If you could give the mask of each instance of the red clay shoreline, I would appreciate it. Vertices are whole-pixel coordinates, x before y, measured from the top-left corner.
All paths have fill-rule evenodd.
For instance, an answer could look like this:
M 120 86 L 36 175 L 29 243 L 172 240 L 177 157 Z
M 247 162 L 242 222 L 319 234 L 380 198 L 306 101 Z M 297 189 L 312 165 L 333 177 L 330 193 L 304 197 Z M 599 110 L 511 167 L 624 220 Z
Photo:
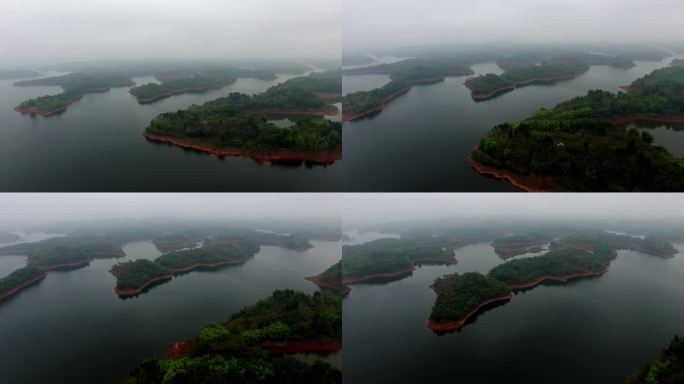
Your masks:
M 173 273 L 182 273 L 189 272 L 195 269 L 200 268 L 215 268 L 226 265 L 230 265 L 241 264 L 249 260 L 253 256 L 248 256 L 250 257 L 245 257 L 240 259 L 230 260 L 213 263 L 198 263 L 191 265 L 187 267 L 171 269 L 169 270 Z
M 534 287 L 543 283 L 546 281 L 567 282 L 574 279 L 585 277 L 589 277 L 600 276 L 608 271 L 608 266 L 606 268 L 598 270 L 594 270 L 585 272 L 567 275 L 555 276 L 545 276 L 533 281 L 527 282 L 526 283 L 512 284 L 509 285 L 511 289 L 515 290 L 519 290 L 528 289 Z
M 161 281 L 169 280 L 173 278 L 172 273 L 167 275 L 159 276 L 151 279 L 147 281 L 138 287 L 136 288 L 128 288 L 122 289 L 116 288 L 115 291 L 116 294 L 121 297 L 132 297 L 138 295 L 144 291 L 146 287 L 156 282 Z
M 509 301 L 512 297 L 512 293 L 508 293 L 507 295 L 497 297 L 484 301 L 470 311 L 458 320 L 444 323 L 436 323 L 429 320 L 428 321 L 427 327 L 433 331 L 439 333 L 444 333 L 456 331 L 461 329 L 464 327 L 467 320 L 478 313 L 482 308 L 493 303 L 498 302 Z M 430 286 L 434 291 L 434 284 Z
M 40 275 L 30 279 L 18 286 L 14 288 L 4 292 L 0 292 L 0 301 L 4 300 L 8 298 L 17 294 L 24 289 L 44 279 L 47 275 L 47 270 Z
M 64 112 L 68 107 L 68 106 L 81 99 L 85 95 L 81 94 L 81 95 L 77 97 L 67 101 L 63 106 L 54 110 L 46 111 L 41 110 L 36 107 L 28 108 L 23 108 L 19 106 L 15 107 L 14 110 L 23 114 L 34 114 L 39 115 L 45 117 L 51 116 L 56 114 Z
M 234 148 L 230 148 L 220 149 L 211 147 L 196 140 L 189 139 L 175 138 L 167 136 L 153 134 L 145 132 L 143 134 L 148 141 L 156 143 L 165 143 L 200 152 L 211 154 L 220 158 L 227 157 L 241 157 L 250 158 L 260 163 L 273 162 L 306 161 L 324 164 L 331 164 L 341 159 L 341 147 L 336 148 L 328 151 L 315 151 L 308 152 L 282 149 L 275 152 L 269 152 L 262 153 Z
M 468 159 L 468 163 L 471 168 L 482 175 L 491 177 L 495 179 L 507 181 L 515 187 L 526 192 L 550 192 L 557 191 L 561 189 L 558 182 L 554 178 L 532 175 L 525 175 L 512 171 L 482 164 L 475 160 L 471 155 Z M 475 151 L 480 151 L 476 146 Z

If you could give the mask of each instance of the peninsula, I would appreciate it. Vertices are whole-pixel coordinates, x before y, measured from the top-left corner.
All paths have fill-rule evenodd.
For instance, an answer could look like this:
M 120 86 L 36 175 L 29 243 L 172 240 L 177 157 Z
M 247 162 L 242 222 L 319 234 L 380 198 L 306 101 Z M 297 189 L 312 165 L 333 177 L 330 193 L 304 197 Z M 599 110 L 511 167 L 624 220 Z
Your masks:
M 336 289 L 346 294 L 350 289 L 347 285 L 381 279 L 391 280 L 404 277 L 414 271 L 418 265 L 429 264 L 456 264 L 452 250 L 439 246 L 419 245 L 398 239 L 381 239 L 364 244 L 351 246 L 346 244 L 343 248 L 342 260 L 317 276 L 313 276 L 306 278 L 322 288 Z
M 341 84 L 341 79 L 334 72 L 330 74 L 317 74 L 306 80 L 295 78 L 270 88 L 264 93 L 252 96 L 236 93 L 208 102 L 201 106 L 192 105 L 189 109 L 159 115 L 152 120 L 144 135 L 151 142 L 166 143 L 197 151 L 213 154 L 219 157 L 231 156 L 248 157 L 260 162 L 305 162 L 329 164 L 341 159 L 341 124 L 322 117 L 337 113 L 337 108 L 316 93 L 324 93 L 327 98 L 332 83 Z M 269 116 L 290 116 L 295 124 L 287 128 L 281 128 L 269 121 Z
M 155 358 L 146 360 L 123 381 L 128 384 L 169 382 L 206 383 L 218 374 L 226 382 L 270 383 L 283 382 L 334 384 L 341 383 L 341 371 L 319 359 L 312 363 L 303 361 L 292 355 L 299 353 L 329 354 L 338 352 L 341 347 L 341 300 L 338 294 L 316 292 L 312 295 L 292 290 L 277 290 L 269 297 L 236 313 L 224 324 L 208 324 L 201 327 L 198 336 L 192 340 L 172 344 L 168 358 Z
M 488 74 L 468 78 L 464 84 L 470 89 L 472 100 L 481 101 L 490 99 L 517 88 L 533 84 L 543 84 L 572 79 L 584 73 L 593 65 L 608 65 L 619 68 L 627 69 L 635 65 L 633 61 L 624 57 L 616 56 L 585 54 L 570 55 L 541 58 L 523 56 L 522 58 L 518 56 L 503 58 L 497 61 L 500 67 L 507 69 L 502 75 Z
M 25 101 L 15 108 L 16 111 L 28 114 L 44 116 L 51 116 L 65 111 L 69 105 L 79 100 L 87 93 L 96 93 L 105 92 L 114 87 L 128 87 L 135 84 L 129 77 L 120 74 L 100 73 L 85 73 L 75 73 L 62 76 L 20 81 L 13 84 L 16 86 L 38 86 L 42 85 L 61 86 L 64 90 L 61 94 L 43 96 Z
M 474 272 L 470 272 L 462 275 L 454 274 L 437 279 L 431 287 L 437 294 L 437 298 L 432 310 L 427 327 L 437 333 L 444 333 L 459 330 L 474 316 L 485 307 L 498 303 L 507 302 L 513 296 L 507 285 L 493 278 Z
M 245 70 L 233 68 L 225 68 L 194 72 L 182 71 L 166 71 L 155 76 L 162 84 L 148 83 L 131 88 L 129 92 L 136 97 L 137 101 L 142 104 L 151 103 L 171 96 L 185 93 L 202 92 L 213 89 L 221 88 L 236 82 L 238 78 L 255 78 L 265 80 L 273 80 L 277 78 L 276 74 L 266 71 L 261 71 Z
M 574 98 L 551 109 L 541 109 L 532 117 L 522 121 L 497 125 L 483 138 L 468 160 L 472 168 L 479 173 L 505 179 L 524 191 L 684 191 L 684 160 L 674 157 L 662 147 L 653 145 L 654 137 L 647 132 L 624 128 L 625 124 L 646 121 L 674 123 L 684 123 L 684 105 L 680 102 L 684 96 L 684 67 L 669 67 L 657 70 L 633 82 L 628 88 L 629 92 L 615 94 L 598 90 L 591 91 L 585 96 Z
M 344 70 L 343 74 L 349 75 L 372 74 L 390 74 L 391 81 L 383 87 L 367 91 L 361 91 L 348 94 L 342 98 L 343 110 L 343 121 L 352 121 L 368 117 L 381 111 L 388 104 L 397 97 L 409 91 L 414 85 L 429 84 L 441 82 L 448 76 L 463 76 L 473 73 L 469 64 L 458 58 L 435 57 L 431 58 L 410 59 L 390 64 L 384 64 Z

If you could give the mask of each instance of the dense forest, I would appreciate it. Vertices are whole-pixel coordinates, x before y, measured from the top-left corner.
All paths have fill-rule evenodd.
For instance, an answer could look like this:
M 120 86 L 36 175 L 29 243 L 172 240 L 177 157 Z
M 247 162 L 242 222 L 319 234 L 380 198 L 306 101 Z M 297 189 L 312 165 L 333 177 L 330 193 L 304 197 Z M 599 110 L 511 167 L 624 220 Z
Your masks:
M 653 145 L 654 138 L 651 134 L 612 124 L 611 119 L 636 117 L 647 120 L 666 115 L 684 115 L 684 67 L 668 67 L 654 72 L 632 83 L 629 93 L 615 94 L 598 90 L 591 91 L 585 96 L 577 97 L 550 109 L 541 109 L 532 117 L 523 121 L 498 125 L 483 139 L 472 157 L 478 163 L 523 174 L 531 174 L 556 178 L 562 188 L 573 191 L 684 191 L 684 162 L 680 159 L 676 159 L 662 147 Z
M 143 103 L 149 103 L 155 101 L 177 94 L 192 92 L 202 91 L 214 88 L 219 88 L 234 83 L 239 78 L 257 78 L 267 80 L 273 80 L 277 77 L 274 73 L 266 71 L 256 71 L 232 68 L 226 68 L 224 69 L 214 69 L 197 72 L 179 70 L 162 72 L 155 75 L 161 84 L 153 83 L 149 83 L 131 88 L 130 93 L 137 98 L 138 102 Z
M 347 75 L 374 74 L 389 74 L 392 81 L 382 87 L 369 91 L 360 91 L 345 95 L 342 100 L 344 115 L 356 115 L 375 110 L 390 100 L 395 96 L 409 89 L 412 85 L 428 81 L 438 81 L 447 76 L 460 76 L 473 73 L 469 64 L 460 58 L 442 57 L 410 59 L 390 64 L 383 64 L 366 67 L 344 70 L 343 73 Z
M 538 247 L 550 241 L 552 237 L 549 233 L 533 232 L 531 233 L 509 235 L 497 238 L 492 243 L 496 254 L 505 259 L 511 257 L 527 253 L 531 247 L 542 249 Z
M 663 350 L 658 358 L 643 367 L 630 376 L 627 382 L 630 384 L 675 384 L 684 382 L 684 338 L 676 334 L 665 350 Z
M 15 254 L 27 255 L 27 264 L 46 270 L 64 264 L 85 263 L 92 259 L 101 258 L 113 258 L 125 256 L 119 244 L 113 243 L 107 239 L 95 238 L 87 239 L 81 238 L 61 237 L 57 237 L 42 241 L 33 243 L 22 243 L 10 246 L 0 248 L 0 255 Z
M 201 327 L 197 338 L 183 344 L 187 346 L 182 355 L 171 358 L 155 358 L 146 360 L 122 382 L 129 384 L 158 383 L 202 383 L 211 382 L 234 383 L 316 383 L 326 384 L 341 383 L 341 371 L 319 359 L 310 364 L 288 355 L 270 354 L 261 348 L 265 343 L 287 344 L 300 341 L 318 343 L 341 343 L 341 299 L 337 294 L 317 292 L 311 295 L 291 290 L 275 291 L 270 297 L 235 313 L 225 324 L 208 324 Z
M 111 272 L 116 278 L 116 290 L 138 289 L 155 278 L 170 277 L 171 272 L 157 263 L 143 258 L 138 260 L 120 263 L 112 267 Z
M 39 268 L 32 266 L 27 266 L 16 270 L 4 277 L 0 278 L 0 298 L 4 294 L 14 289 L 19 287 L 24 284 L 45 274 L 45 271 Z
M 163 255 L 154 260 L 155 263 L 169 270 L 186 268 L 199 264 L 211 264 L 229 262 L 233 261 L 238 262 L 254 255 L 259 251 L 259 246 L 255 244 L 247 242 L 243 242 L 237 245 L 227 244 L 210 244 L 202 247 L 191 249 L 174 251 Z
M 611 259 L 615 256 L 614 249 L 608 247 L 594 248 L 593 252 L 579 249 L 552 250 L 541 256 L 512 260 L 497 266 L 489 272 L 488 276 L 510 285 L 530 283 L 547 276 L 565 276 L 590 272 L 606 268 Z
M 455 261 L 452 250 L 440 246 L 420 245 L 396 239 L 383 239 L 359 245 L 344 245 L 341 264 L 341 272 L 344 279 L 348 277 L 360 277 L 377 274 L 398 272 L 410 268 L 415 264 L 426 263 L 450 263 Z
M 434 289 L 437 294 L 437 298 L 430 315 L 430 321 L 436 323 L 441 323 L 460 320 L 471 311 L 476 308 L 484 302 L 488 300 L 508 295 L 510 291 L 506 284 L 493 278 L 474 272 L 469 272 L 461 275 L 455 274 L 445 276 L 436 280 L 434 284 Z

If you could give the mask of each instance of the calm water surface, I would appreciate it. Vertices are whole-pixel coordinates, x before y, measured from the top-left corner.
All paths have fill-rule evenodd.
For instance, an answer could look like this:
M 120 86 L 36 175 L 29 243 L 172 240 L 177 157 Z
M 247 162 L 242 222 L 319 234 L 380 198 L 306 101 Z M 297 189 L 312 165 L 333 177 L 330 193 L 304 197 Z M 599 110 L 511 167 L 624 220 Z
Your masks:
M 310 250 L 299 252 L 265 245 L 258 254 L 244 264 L 215 271 L 192 272 L 175 278 L 170 282 L 155 287 L 135 298 L 123 300 L 114 295 L 115 279 L 108 271 L 114 264 L 125 260 L 96 260 L 86 268 L 65 272 L 50 272 L 43 281 L 23 291 L 18 295 L 0 304 L 0 380 L 3 384 L 38 383 L 116 383 L 147 356 L 165 356 L 170 343 L 194 337 L 202 324 L 209 322 L 223 322 L 240 309 L 270 295 L 276 289 L 292 288 L 311 293 L 318 288 L 303 278 L 321 272 L 340 258 L 340 243 L 316 241 Z M 160 253 L 149 241 L 125 244 L 126 259 L 155 259 Z M 23 256 L 0 256 L 0 277 L 24 264 Z M 339 364 L 341 355 L 330 360 Z
M 426 323 L 436 296 L 427 286 L 436 278 L 448 273 L 475 271 L 485 273 L 502 262 L 488 244 L 474 244 L 455 249 L 455 255 L 459 262 L 456 266 L 423 266 L 407 278 L 386 284 L 357 284 L 343 303 L 345 381 L 352 383 L 468 382 L 473 383 L 621 383 L 634 370 L 657 355 L 676 333 L 683 333 L 684 313 L 680 310 L 684 291 L 684 254 L 665 260 L 631 251 L 621 251 L 603 277 L 581 280 L 564 285 L 546 285 L 515 295 L 512 301 L 484 312 L 460 332 L 439 336 L 427 330 Z M 684 244 L 674 244 L 683 251 Z
M 43 95 L 61 93 L 60 87 L 13 87 L 13 80 L 0 80 L 0 191 L 263 191 L 321 191 L 341 189 L 341 166 L 339 162 L 328 166 L 297 166 L 261 165 L 249 159 L 237 158 L 218 159 L 209 155 L 184 150 L 180 148 L 146 142 L 142 134 L 151 119 L 160 113 L 174 111 L 221 97 L 233 92 L 258 93 L 293 76 L 280 74 L 277 80 L 240 79 L 230 86 L 204 93 L 177 95 L 151 104 L 141 105 L 128 92 L 129 88 L 114 88 L 105 93 L 89 94 L 70 106 L 64 114 L 43 118 L 20 114 L 12 109 L 23 101 Z M 156 81 L 151 77 L 140 77 L 133 80 L 139 84 Z
M 467 157 L 480 140 L 494 125 L 526 118 L 539 108 L 552 106 L 595 89 L 617 92 L 619 86 L 628 84 L 657 68 L 669 65 L 672 57 L 659 62 L 638 61 L 636 67 L 626 70 L 602 66 L 594 66 L 584 74 L 572 80 L 546 85 L 527 86 L 488 101 L 475 102 L 470 98 L 468 89 L 462 84 L 467 77 L 451 77 L 438 84 L 414 87 L 406 94 L 396 99 L 382 112 L 371 118 L 344 124 L 344 171 L 345 189 L 356 191 L 514 191 L 513 187 L 507 183 L 490 179 L 476 174 L 466 163 Z M 345 92 L 366 90 L 387 80 L 375 75 L 367 76 L 343 76 Z M 476 75 L 501 72 L 495 63 L 485 63 L 472 66 Z M 680 135 L 677 142 L 684 142 Z

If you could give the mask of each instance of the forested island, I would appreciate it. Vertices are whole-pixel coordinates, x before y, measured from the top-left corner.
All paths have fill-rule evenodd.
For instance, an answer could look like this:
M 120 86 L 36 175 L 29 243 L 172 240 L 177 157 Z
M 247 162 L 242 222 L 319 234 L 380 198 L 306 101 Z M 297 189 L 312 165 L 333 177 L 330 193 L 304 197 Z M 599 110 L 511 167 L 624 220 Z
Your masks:
M 516 88 L 532 84 L 557 82 L 556 81 L 573 79 L 587 71 L 591 65 L 608 65 L 618 68 L 630 68 L 635 65 L 633 61 L 627 58 L 619 56 L 596 55 L 588 54 L 575 54 L 567 56 L 561 56 L 542 59 L 535 56 L 516 56 L 498 59 L 497 64 L 506 71 L 501 75 L 489 74 L 468 78 L 464 84 L 471 90 L 471 97 L 477 101 L 488 100 Z
M 249 157 L 261 162 L 300 161 L 329 164 L 341 159 L 341 123 L 322 118 L 323 116 L 337 113 L 337 109 L 325 100 L 335 89 L 341 90 L 341 80 L 334 70 L 329 73 L 311 75 L 304 79 L 295 78 L 270 88 L 264 93 L 252 96 L 236 93 L 208 102 L 201 106 L 194 105 L 187 109 L 159 115 L 153 119 L 145 131 L 145 137 L 152 142 L 168 143 L 186 148 L 213 154 L 220 157 L 231 156 Z M 268 120 L 270 115 L 291 117 L 295 125 L 285 129 L 277 126 Z M 325 94 L 322 98 L 317 93 Z
M 49 271 L 80 268 L 88 265 L 91 260 L 98 258 L 115 258 L 125 256 L 119 245 L 102 239 L 75 239 L 64 237 L 58 237 L 34 243 L 23 243 L 0 248 L 0 256 L 7 255 L 27 255 L 27 266 L 19 269 L 4 278 L 0 278 L 0 300 L 14 295 L 33 284 L 43 279 Z
M 497 238 L 492 243 L 496 254 L 504 259 L 532 252 L 537 252 L 541 251 L 541 246 L 549 242 L 553 238 L 549 233 L 534 232 L 532 233 L 509 235 Z
M 596 90 L 562 103 L 551 109 L 541 109 L 533 116 L 523 121 L 501 124 L 493 128 L 472 153 L 469 162 L 472 168 L 479 173 L 508 181 L 525 191 L 684 191 L 684 161 L 674 157 L 662 147 L 653 145 L 654 138 L 651 134 L 633 129 L 625 129 L 625 124 L 643 121 L 671 124 L 684 123 L 684 67 L 667 67 L 653 72 L 635 81 L 623 92 L 617 94 Z
M 146 360 L 122 382 L 127 384 L 160 383 L 201 383 L 212 382 L 241 383 L 341 383 L 341 371 L 320 359 L 310 364 L 290 355 L 303 352 L 322 353 L 333 353 L 341 350 L 342 317 L 340 296 L 329 292 L 316 292 L 312 295 L 292 290 L 278 290 L 267 298 L 236 313 L 224 324 L 208 324 L 201 327 L 198 336 L 192 340 L 173 344 L 168 358 L 157 357 Z
M 55 86 L 61 86 L 64 90 L 61 94 L 43 96 L 25 101 L 15 108 L 16 111 L 23 113 L 34 114 L 42 116 L 51 116 L 65 111 L 70 104 L 80 99 L 87 93 L 92 93 L 105 92 L 114 87 L 126 87 L 134 85 L 134 83 L 129 76 L 121 74 L 80 72 L 62 76 L 50 77 L 40 79 L 19 81 L 15 83 L 15 86 L 38 86 L 42 85 Z
M 130 297 L 139 295 L 147 288 L 154 284 L 169 280 L 176 274 L 188 272 L 197 269 L 211 269 L 244 263 L 256 254 L 260 248 L 257 244 L 245 241 L 237 243 L 224 243 L 210 244 L 195 248 L 175 251 L 164 254 L 152 261 L 144 260 L 129 261 L 115 265 L 110 271 L 117 279 L 115 293 L 121 297 Z
M 395 98 L 409 91 L 413 85 L 436 83 L 443 80 L 448 76 L 461 76 L 473 73 L 468 63 L 459 58 L 434 57 L 430 58 L 410 59 L 390 64 L 382 64 L 373 66 L 344 70 L 342 74 L 349 75 L 372 74 L 390 74 L 391 81 L 383 87 L 367 91 L 356 92 L 345 95 L 342 100 L 344 121 L 352 121 L 369 116 L 380 111 Z
M 149 83 L 137 86 L 130 89 L 130 93 L 135 96 L 138 102 L 142 104 L 151 103 L 174 95 L 195 92 L 201 92 L 226 86 L 232 84 L 239 78 L 254 78 L 266 80 L 274 80 L 278 77 L 273 73 L 268 71 L 258 71 L 230 68 L 223 69 L 215 69 L 197 72 L 176 70 L 159 73 L 155 76 L 162 84 L 153 83 Z
M 684 382 L 684 341 L 683 336 L 675 335 L 673 339 L 665 349 L 661 353 L 659 357 L 632 374 L 627 381 L 628 384 L 676 384 Z
M 397 239 L 382 239 L 355 246 L 347 245 L 343 246 L 342 260 L 319 275 L 310 277 L 308 279 L 323 288 L 336 289 L 344 293 L 348 293 L 350 288 L 346 285 L 380 279 L 394 279 L 403 277 L 416 269 L 417 265 L 426 264 L 456 264 L 452 250 L 439 246 L 423 245 Z
M 483 308 L 498 302 L 504 302 L 510 300 L 512 296 L 510 289 L 502 282 L 475 272 L 470 272 L 463 275 L 455 274 L 445 276 L 436 280 L 432 286 L 437 294 L 436 302 L 432 309 L 427 327 L 438 333 L 450 332 L 461 329 L 470 318 Z
M 669 242 L 651 237 L 643 238 L 599 232 L 588 232 L 567 235 L 550 243 L 551 250 L 543 255 L 507 261 L 491 269 L 486 276 L 479 273 L 451 274 L 438 279 L 431 286 L 438 295 L 428 322 L 428 327 L 438 334 L 460 330 L 472 316 L 476 315 L 480 310 L 493 304 L 506 302 L 512 298 L 511 292 L 530 289 L 547 282 L 564 283 L 575 279 L 599 276 L 607 272 L 609 264 L 617 255 L 617 250 L 628 249 L 664 258 L 671 257 L 678 251 Z M 508 237 L 518 239 L 520 235 L 513 235 Z M 525 239 L 534 238 L 525 236 Z

